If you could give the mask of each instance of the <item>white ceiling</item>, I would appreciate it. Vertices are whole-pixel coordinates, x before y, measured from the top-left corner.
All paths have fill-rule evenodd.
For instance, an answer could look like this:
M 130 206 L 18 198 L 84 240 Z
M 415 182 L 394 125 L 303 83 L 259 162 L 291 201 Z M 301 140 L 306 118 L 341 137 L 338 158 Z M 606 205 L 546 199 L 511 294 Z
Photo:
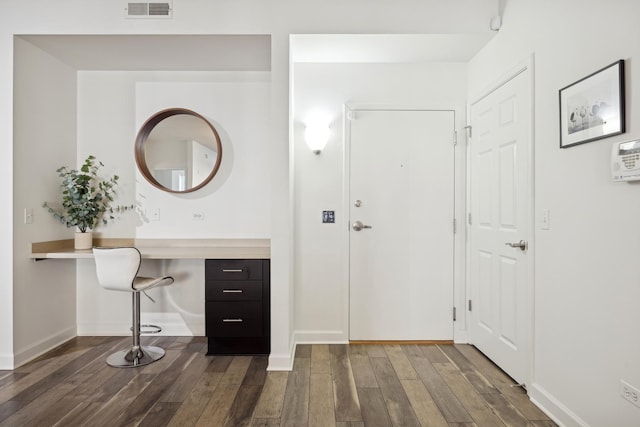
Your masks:
M 271 37 L 267 35 L 23 35 L 17 36 L 31 43 L 78 70 L 165 71 L 269 71 L 271 67 Z M 293 62 L 371 63 L 468 62 L 494 35 L 493 31 L 479 34 L 366 35 L 362 34 L 334 35 L 291 35 L 291 57 Z
M 22 35 L 21 38 L 33 44 L 72 67 L 80 70 L 167 71 L 267 71 L 271 69 L 271 41 L 269 35 Z
M 488 43 L 495 34 L 493 31 L 479 34 L 417 34 L 369 35 L 359 34 L 337 35 L 293 35 L 291 39 L 291 57 L 294 62 L 367 63 L 415 63 L 438 62 L 467 62 L 484 46 Z

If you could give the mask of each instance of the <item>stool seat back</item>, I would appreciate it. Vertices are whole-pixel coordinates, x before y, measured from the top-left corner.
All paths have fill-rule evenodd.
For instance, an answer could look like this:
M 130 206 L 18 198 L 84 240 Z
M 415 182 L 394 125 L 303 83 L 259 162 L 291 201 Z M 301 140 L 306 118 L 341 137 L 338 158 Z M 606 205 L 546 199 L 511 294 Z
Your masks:
M 120 291 L 135 292 L 133 284 L 139 270 L 141 262 L 141 255 L 138 249 L 133 247 L 120 247 L 118 248 L 93 248 L 93 253 L 95 261 L 97 278 L 101 286 L 106 289 Z

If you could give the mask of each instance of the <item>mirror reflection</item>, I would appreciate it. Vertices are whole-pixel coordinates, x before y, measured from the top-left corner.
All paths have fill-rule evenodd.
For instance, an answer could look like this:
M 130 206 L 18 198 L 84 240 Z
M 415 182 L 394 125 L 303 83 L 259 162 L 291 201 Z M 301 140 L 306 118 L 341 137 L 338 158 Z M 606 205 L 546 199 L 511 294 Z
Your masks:
M 190 110 L 182 109 L 170 109 L 161 111 L 147 120 L 140 130 L 136 143 L 136 161 L 141 172 L 149 182 L 158 188 L 170 192 L 183 193 L 197 190 L 205 185 L 213 178 L 219 167 L 221 159 L 221 145 L 219 135 L 211 123 L 202 116 Z

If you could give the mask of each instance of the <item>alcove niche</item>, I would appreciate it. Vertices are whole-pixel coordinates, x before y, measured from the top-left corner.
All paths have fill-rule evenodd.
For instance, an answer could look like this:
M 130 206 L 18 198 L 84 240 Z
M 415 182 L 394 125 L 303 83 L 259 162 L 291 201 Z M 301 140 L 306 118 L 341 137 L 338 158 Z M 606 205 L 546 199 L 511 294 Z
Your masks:
M 88 263 L 70 261 L 33 263 L 25 256 L 32 242 L 69 239 L 73 231 L 57 223 L 40 205 L 59 191 L 56 169 L 63 165 L 76 166 L 90 153 L 105 163 L 105 175 L 117 171 L 121 179 L 117 195 L 123 200 L 171 207 L 163 212 L 162 221 L 146 222 L 137 215 L 127 216 L 107 226 L 102 232 L 105 237 L 191 237 L 204 228 L 208 234 L 200 237 L 220 237 L 220 230 L 224 228 L 238 234 L 241 219 L 218 218 L 214 226 L 189 220 L 181 227 L 171 216 L 203 210 L 202 206 L 224 205 L 223 194 L 203 191 L 193 197 L 168 202 L 142 186 L 136 172 L 133 147 L 137 128 L 145 119 L 140 116 L 139 93 L 158 95 L 151 89 L 169 87 L 168 92 L 180 94 L 179 85 L 191 88 L 190 94 L 203 86 L 243 87 L 244 105 L 258 96 L 258 108 L 265 110 L 257 131 L 263 136 L 268 125 L 268 100 L 271 76 L 271 35 L 14 35 L 13 108 L 13 135 L 14 273 L 14 349 L 16 366 L 74 336 L 113 332 L 115 318 L 128 316 L 120 311 L 120 303 L 101 296 Z M 184 311 L 162 302 L 156 307 L 184 322 L 176 333 L 202 334 L 196 308 L 190 306 L 189 299 L 197 301 L 202 292 L 200 278 L 196 273 L 182 289 L 186 291 L 176 302 Z M 253 226 L 251 237 L 268 238 L 270 221 L 267 208 L 267 216 L 259 221 L 245 221 Z M 250 151 L 254 146 L 242 147 L 243 141 L 259 140 L 246 134 L 236 149 Z M 22 212 L 29 209 L 33 210 L 32 223 L 26 224 Z M 226 99 L 215 99 L 216 107 L 223 103 L 234 102 L 233 91 Z M 243 171 L 252 166 L 243 164 L 237 158 L 233 166 Z M 194 109 L 199 109 L 207 95 L 202 93 Z M 226 188 L 244 184 L 227 180 Z M 257 193 L 269 195 L 265 188 L 256 188 Z M 185 261 L 179 268 L 186 270 L 191 266 Z M 151 109 L 153 100 L 146 103 Z

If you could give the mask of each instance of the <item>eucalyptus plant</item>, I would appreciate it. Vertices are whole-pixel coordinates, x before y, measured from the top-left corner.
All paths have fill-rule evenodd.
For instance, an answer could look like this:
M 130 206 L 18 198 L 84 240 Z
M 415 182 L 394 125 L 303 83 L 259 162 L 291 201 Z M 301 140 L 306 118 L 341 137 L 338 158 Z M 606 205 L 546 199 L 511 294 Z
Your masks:
M 43 206 L 55 218 L 68 227 L 77 227 L 83 233 L 93 229 L 100 223 L 107 224 L 109 220 L 115 219 L 115 213 L 133 209 L 133 205 L 111 207 L 119 178 L 116 174 L 104 181 L 98 177 L 98 170 L 105 165 L 90 154 L 78 170 L 63 166 L 56 170 L 61 179 L 62 197 L 62 209 L 56 210 L 44 201 Z

